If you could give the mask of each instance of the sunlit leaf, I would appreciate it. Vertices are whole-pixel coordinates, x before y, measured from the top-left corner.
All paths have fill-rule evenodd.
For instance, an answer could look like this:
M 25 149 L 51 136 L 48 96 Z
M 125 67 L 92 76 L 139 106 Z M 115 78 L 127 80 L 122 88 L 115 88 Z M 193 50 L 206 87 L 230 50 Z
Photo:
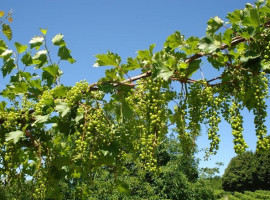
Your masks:
M 15 42 L 15 46 L 17 50 L 18 53 L 22 53 L 25 52 L 28 46 L 27 45 L 23 45 L 18 42 Z
M 16 144 L 20 139 L 21 138 L 24 136 L 24 132 L 23 132 L 19 130 L 15 131 L 13 131 L 6 134 L 5 142 L 6 141 L 14 140 L 12 141 Z
M 120 65 L 121 61 L 121 59 L 119 55 L 115 53 L 108 51 L 108 53 L 106 54 L 99 54 L 95 56 L 97 58 L 95 64 L 93 65 L 94 67 L 105 66 L 116 66 L 116 67 Z
M 208 35 L 204 37 L 200 40 L 198 47 L 203 51 L 208 53 L 212 53 L 217 50 L 217 49 L 221 47 L 221 42 L 215 39 L 214 37 Z
M 63 102 L 60 102 L 56 104 L 55 110 L 59 112 L 61 115 L 61 117 L 64 117 L 70 110 L 70 108 L 67 103 Z
M 2 27 L 2 31 L 5 36 L 10 40 L 12 39 L 12 32 L 10 26 L 6 24 L 3 24 Z
M 224 21 L 220 19 L 220 18 L 216 16 L 216 17 L 210 19 L 207 23 L 208 24 L 207 31 L 208 34 L 214 34 L 218 29 L 219 31 L 219 28 L 223 26 Z
M 43 116 L 41 115 L 35 116 L 36 121 L 30 126 L 36 126 L 38 124 L 43 123 L 47 121 L 48 121 L 48 120 L 50 116 L 50 114 L 48 114 Z
M 180 47 L 180 45 L 184 44 L 184 36 L 180 34 L 182 33 L 178 32 L 180 31 L 176 31 L 176 32 L 168 37 L 164 44 L 164 47 L 169 47 L 173 49 Z
M 52 40 L 53 44 L 59 46 L 64 46 L 65 44 L 65 43 L 63 39 L 64 35 L 62 34 L 57 34 Z
M 40 30 L 44 36 L 45 35 L 47 34 L 47 29 L 44 29 L 40 28 Z
M 39 49 L 41 45 L 43 45 L 44 38 L 39 36 L 35 36 L 35 37 L 31 39 L 29 43 L 30 45 L 31 50 L 33 48 L 35 48 L 37 51 Z

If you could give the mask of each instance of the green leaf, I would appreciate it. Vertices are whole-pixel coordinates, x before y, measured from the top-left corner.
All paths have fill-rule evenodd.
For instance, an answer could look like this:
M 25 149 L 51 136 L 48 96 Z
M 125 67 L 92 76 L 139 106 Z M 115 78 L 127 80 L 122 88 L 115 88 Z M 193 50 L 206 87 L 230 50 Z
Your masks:
M 185 51 L 186 54 L 189 55 L 195 54 L 199 52 L 198 46 L 199 40 L 199 38 L 195 37 L 191 36 L 193 37 L 191 37 L 186 40 L 186 44 L 182 46 L 181 47 L 180 49 L 184 51 Z
M 116 184 L 118 185 L 116 185 L 116 189 L 117 189 L 119 193 L 125 194 L 129 196 L 131 194 L 129 189 L 129 185 L 124 182 L 118 180 Z
M 59 46 L 65 46 L 65 43 L 63 39 L 64 35 L 62 34 L 57 34 L 52 40 L 53 44 Z
M 29 66 L 33 64 L 33 60 L 30 53 L 25 53 L 27 54 L 24 54 L 21 60 L 24 65 Z
M 35 37 L 31 39 L 29 43 L 30 45 L 31 50 L 33 48 L 35 48 L 37 51 L 39 49 L 42 44 L 43 46 L 44 37 L 39 36 L 35 36 Z
M 44 35 L 48 34 L 47 33 L 47 29 L 44 29 L 40 28 L 41 33 Z
M 43 67 L 42 70 L 46 71 L 55 78 L 59 76 L 59 69 L 58 65 L 54 64 L 52 65 L 51 65 L 47 67 Z
M 6 102 L 2 101 L 0 103 L 0 110 L 3 111 L 4 111 L 7 104 Z
M 35 125 L 43 123 L 47 121 L 48 121 L 48 120 L 50 116 L 50 114 L 48 114 L 43 116 L 41 115 L 35 116 L 36 121 L 30 126 L 37 126 Z
M 242 17 L 242 15 L 243 11 L 241 10 L 236 10 L 230 13 L 228 13 L 227 18 L 229 19 L 230 23 L 234 24 L 235 23 L 239 23 L 241 21 Z
M 188 67 L 187 70 L 187 76 L 190 77 L 197 71 L 200 67 L 201 60 L 194 60 L 190 62 Z
M 97 58 L 95 63 L 94 66 L 94 67 L 105 66 L 113 66 L 117 67 L 120 66 L 121 60 L 120 56 L 118 54 L 110 52 L 109 50 L 107 54 L 101 54 L 94 56 Z
M 129 71 L 129 70 L 133 70 L 141 68 L 140 64 L 139 63 L 137 58 L 134 58 L 134 59 L 130 57 L 130 58 L 127 59 L 127 64 L 123 66 L 123 69 Z
M 38 51 L 32 58 L 33 60 L 33 64 L 37 64 L 36 65 L 37 68 L 41 68 L 46 62 L 47 64 L 47 51 L 45 50 L 40 50 L 42 51 Z
M 11 56 L 13 52 L 12 50 L 6 49 L 0 56 L 1 57 L 4 59 L 4 62 L 8 60 L 9 60 L 9 59 Z
M 220 19 L 220 18 L 216 16 L 216 17 L 210 19 L 207 23 L 208 24 L 207 31 L 208 34 L 214 34 L 218 29 L 219 31 L 219 28 L 223 26 L 224 21 Z
M 75 118 L 75 122 L 78 123 L 82 118 L 83 120 L 84 114 L 83 112 L 77 112 L 77 114 Z
M 233 32 L 231 29 L 227 29 L 224 33 L 223 35 L 222 42 L 226 44 L 227 45 L 229 46 L 227 47 L 231 47 L 232 38 Z
M 209 35 L 208 35 L 204 37 L 200 40 L 198 47 L 200 49 L 204 52 L 208 53 L 212 53 L 221 47 L 221 42 L 217 40 L 213 37 Z
M 4 64 L 2 68 L 1 69 L 3 77 L 4 77 L 9 74 L 10 74 L 12 70 L 16 67 L 14 63 L 14 59 L 9 59 L 8 61 L 4 62 Z
M 245 9 L 244 12 L 244 17 L 242 23 L 243 25 L 250 26 L 254 26 L 252 27 L 256 28 L 260 26 L 260 23 L 258 11 L 256 8 L 253 8 L 249 9 Z
M 24 82 L 20 82 L 16 84 L 15 84 L 12 90 L 15 94 L 22 94 L 26 93 L 29 86 L 28 83 Z
M 62 85 L 58 86 L 53 89 L 53 92 L 54 96 L 59 97 L 65 97 L 68 91 L 68 88 Z
M 152 56 L 151 55 L 150 51 L 148 50 L 138 50 L 137 53 L 138 54 L 137 58 L 142 60 L 146 60 L 145 59 L 149 61 L 150 61 Z
M 32 75 L 28 72 L 19 71 L 20 76 L 24 77 L 27 82 L 29 82 L 32 77 Z
M 70 109 L 67 103 L 63 102 L 60 102 L 56 104 L 55 110 L 59 112 L 61 115 L 61 117 L 64 117 L 68 112 L 69 114 Z
M 6 141 L 14 140 L 13 141 L 15 145 L 20 139 L 21 138 L 24 136 L 24 132 L 23 132 L 19 130 L 11 132 L 10 132 L 6 134 L 5 142 Z
M 65 46 L 61 46 L 58 51 L 58 56 L 59 56 L 61 60 L 66 60 L 70 62 L 70 63 L 74 63 L 75 61 L 72 57 L 70 53 L 72 52 Z
M 184 44 L 184 36 L 182 35 L 181 34 L 179 31 L 176 31 L 176 32 L 168 37 L 164 44 L 164 47 L 169 47 L 173 49 L 177 48 Z
M 7 45 L 6 45 L 5 41 L 0 39 L 0 54 L 1 54 L 7 49 Z
M 159 77 L 167 81 L 174 73 L 174 70 L 169 69 L 161 60 L 157 60 L 157 62 L 153 64 L 155 70 L 154 73 L 154 77 L 156 74 L 156 77 Z
M 35 88 L 36 88 L 40 91 L 43 91 L 43 89 L 41 85 L 41 80 L 39 79 L 35 79 L 37 80 L 31 80 L 30 85 Z
M 11 40 L 12 38 L 12 31 L 9 25 L 5 24 L 3 24 L 2 27 L 2 31 L 4 35 L 9 39 L 7 40 Z
M 17 42 L 15 42 L 15 46 L 17 50 L 17 51 L 19 54 L 25 52 L 28 46 L 27 45 L 23 45 Z

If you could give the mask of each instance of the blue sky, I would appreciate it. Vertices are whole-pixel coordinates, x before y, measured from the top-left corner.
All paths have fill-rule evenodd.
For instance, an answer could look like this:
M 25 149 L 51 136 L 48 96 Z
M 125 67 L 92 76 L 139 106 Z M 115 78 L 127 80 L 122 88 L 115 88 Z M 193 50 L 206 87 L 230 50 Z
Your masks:
M 138 0 L 134 1 L 128 0 L 79 0 L 75 1 L 59 0 L 1 0 L 1 5 L 0 9 L 5 11 L 14 10 L 12 28 L 14 33 L 12 43 L 17 41 L 23 44 L 28 43 L 33 36 L 40 35 L 39 28 L 48 28 L 48 39 L 59 33 L 64 34 L 64 38 L 68 46 L 71 50 L 72 55 L 77 61 L 75 64 L 71 65 L 66 62 L 61 62 L 61 68 L 64 72 L 62 82 L 66 85 L 74 85 L 75 82 L 85 79 L 90 83 L 95 82 L 103 76 L 105 68 L 96 68 L 92 67 L 95 60 L 94 55 L 101 53 L 105 53 L 109 50 L 117 53 L 121 56 L 123 61 L 128 57 L 136 56 L 136 51 L 142 49 L 148 48 L 150 44 L 156 43 L 156 50 L 160 50 L 167 36 L 178 30 L 187 37 L 192 36 L 202 37 L 205 33 L 206 27 L 206 22 L 212 17 L 218 16 L 226 21 L 225 17 L 227 13 L 244 7 L 246 3 L 252 3 L 251 1 L 245 0 L 203 0 L 205 1 L 193 0 L 186 1 L 180 0 Z M 220 128 L 221 141 L 219 153 L 206 162 L 201 162 L 201 166 L 215 167 L 214 162 L 224 162 L 225 166 L 221 168 L 222 174 L 230 159 L 235 156 L 234 152 L 230 127 L 225 123 L 221 123 Z M 253 116 L 245 110 L 244 115 L 245 122 L 244 127 L 245 138 L 251 150 L 255 150 L 256 139 L 254 131 Z M 204 148 L 209 146 L 205 131 L 198 141 L 199 148 Z M 205 75 L 212 75 L 211 67 L 206 64 L 202 67 Z M 204 152 L 197 154 L 203 159 Z

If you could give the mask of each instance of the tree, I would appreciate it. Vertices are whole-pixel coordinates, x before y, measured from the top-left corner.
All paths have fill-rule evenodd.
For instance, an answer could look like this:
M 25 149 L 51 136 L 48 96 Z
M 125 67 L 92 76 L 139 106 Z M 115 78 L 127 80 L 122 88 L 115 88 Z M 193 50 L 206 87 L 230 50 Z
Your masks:
M 254 153 L 248 152 L 237 156 L 232 159 L 226 169 L 224 174 L 222 178 L 222 185 L 224 190 L 229 191 L 243 191 L 250 190 L 248 191 L 261 190 L 269 190 L 270 186 L 269 176 L 270 172 L 270 151 L 262 153 L 258 152 Z
M 160 173 L 158 162 L 158 148 L 164 141 L 171 125 L 175 125 L 174 131 L 178 136 L 182 152 L 188 157 L 193 155 L 196 149 L 196 139 L 200 133 L 201 124 L 207 124 L 210 143 L 206 156 L 216 153 L 219 147 L 218 125 L 222 117 L 231 124 L 236 153 L 243 153 L 247 147 L 242 135 L 243 128 L 241 110 L 245 108 L 254 111 L 258 151 L 269 150 L 270 146 L 265 124 L 266 110 L 265 99 L 268 93 L 268 74 L 270 69 L 269 52 L 269 36 L 270 2 L 259 0 L 253 5 L 247 4 L 245 8 L 228 14 L 228 22 L 232 25 L 223 31 L 224 21 L 217 17 L 210 19 L 207 23 L 206 35 L 202 38 L 194 37 L 186 38 L 177 31 L 168 37 L 161 51 L 154 52 L 155 44 L 144 50 L 139 50 L 136 58 L 128 58 L 123 64 L 119 55 L 112 52 L 96 55 L 95 67 L 112 66 L 97 83 L 90 84 L 85 81 L 79 82 L 73 87 L 63 86 L 60 81 L 62 73 L 61 62 L 67 61 L 71 64 L 75 62 L 61 33 L 51 39 L 52 46 L 56 48 L 58 60 L 53 61 L 52 51 L 48 49 L 49 42 L 46 29 L 41 29 L 41 35 L 31 39 L 28 46 L 15 41 L 13 50 L 9 41 L 12 37 L 12 30 L 7 21 L 12 15 L 0 12 L 3 37 L 0 41 L 0 54 L 3 64 L 1 68 L 3 77 L 10 80 L 1 92 L 0 113 L 0 152 L 1 156 L 0 168 L 4 185 L 17 184 L 19 188 L 29 178 L 34 192 L 31 198 L 44 199 L 50 194 L 62 191 L 67 185 L 68 193 L 82 199 L 91 194 L 90 184 L 94 181 L 96 172 L 103 168 L 110 169 L 116 184 L 129 157 L 145 173 Z M 202 75 L 202 79 L 194 80 L 191 76 L 200 69 L 202 64 L 202 57 L 206 58 L 211 65 L 221 73 L 218 77 L 208 80 Z M 134 69 L 139 75 L 131 78 L 128 73 Z M 180 87 L 172 89 L 172 83 L 178 83 Z
M 229 164 L 225 171 L 225 172 L 222 178 L 222 186 L 224 190 L 229 191 L 244 191 L 248 190 L 250 191 L 255 189 L 254 186 L 254 177 L 256 172 L 255 165 L 255 159 L 254 154 L 250 151 L 244 153 L 233 158 L 232 159 Z

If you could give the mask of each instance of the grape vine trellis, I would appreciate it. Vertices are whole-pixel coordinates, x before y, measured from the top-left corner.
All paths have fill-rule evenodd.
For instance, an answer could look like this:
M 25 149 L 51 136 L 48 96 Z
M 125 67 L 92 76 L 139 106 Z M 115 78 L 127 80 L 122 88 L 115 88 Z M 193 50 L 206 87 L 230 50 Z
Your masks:
M 41 35 L 31 39 L 30 46 L 15 42 L 15 51 L 9 50 L 6 40 L 0 38 L 0 56 L 3 62 L 1 69 L 4 78 L 9 76 L 10 80 L 1 94 L 3 99 L 0 103 L 0 163 L 1 177 L 7 185 L 13 181 L 22 181 L 31 176 L 36 188 L 33 198 L 44 198 L 46 190 L 54 187 L 55 180 L 65 179 L 70 180 L 82 179 L 91 182 L 90 173 L 101 166 L 109 166 L 118 172 L 128 159 L 133 160 L 146 171 L 158 172 L 157 159 L 157 150 L 167 133 L 170 125 L 175 124 L 174 130 L 178 135 L 182 149 L 187 155 L 194 154 L 196 139 L 200 132 L 201 124 L 207 124 L 210 146 L 206 155 L 215 154 L 219 147 L 218 125 L 222 117 L 231 125 L 236 153 L 243 153 L 247 147 L 242 135 L 243 129 L 241 111 L 246 108 L 254 113 L 254 121 L 257 138 L 257 151 L 270 150 L 270 143 L 266 136 L 267 132 L 265 124 L 266 112 L 266 99 L 268 95 L 268 74 L 270 70 L 269 54 L 270 50 L 270 1 L 258 1 L 253 5 L 247 4 L 245 8 L 228 14 L 229 23 L 225 26 L 224 21 L 217 17 L 209 19 L 205 38 L 192 37 L 186 39 L 178 31 L 168 37 L 161 51 L 153 52 L 154 44 L 147 50 L 139 50 L 136 58 L 130 58 L 123 64 L 119 55 L 111 52 L 98 55 L 94 66 L 115 66 L 105 71 L 105 76 L 96 83 L 90 85 L 86 81 L 78 82 L 73 88 L 60 84 L 61 71 L 60 66 L 61 61 L 75 62 L 61 34 L 56 35 L 52 40 L 52 45 L 58 49 L 59 61 L 53 62 L 46 35 L 48 30 L 41 29 Z M 211 65 L 220 72 L 219 76 L 207 81 L 203 75 L 201 79 L 193 80 L 192 75 L 201 69 L 202 57 L 206 58 Z M 0 11 L 2 34 L 10 41 L 12 37 L 12 32 L 7 20 L 12 21 L 11 14 Z M 140 75 L 129 78 L 128 71 L 136 70 Z M 178 82 L 180 87 L 175 90 L 172 86 L 172 82 Z M 81 192 L 86 185 L 78 185 L 77 193 Z M 35 69 L 27 70 L 32 66 Z M 104 97 L 109 94 L 109 99 Z

